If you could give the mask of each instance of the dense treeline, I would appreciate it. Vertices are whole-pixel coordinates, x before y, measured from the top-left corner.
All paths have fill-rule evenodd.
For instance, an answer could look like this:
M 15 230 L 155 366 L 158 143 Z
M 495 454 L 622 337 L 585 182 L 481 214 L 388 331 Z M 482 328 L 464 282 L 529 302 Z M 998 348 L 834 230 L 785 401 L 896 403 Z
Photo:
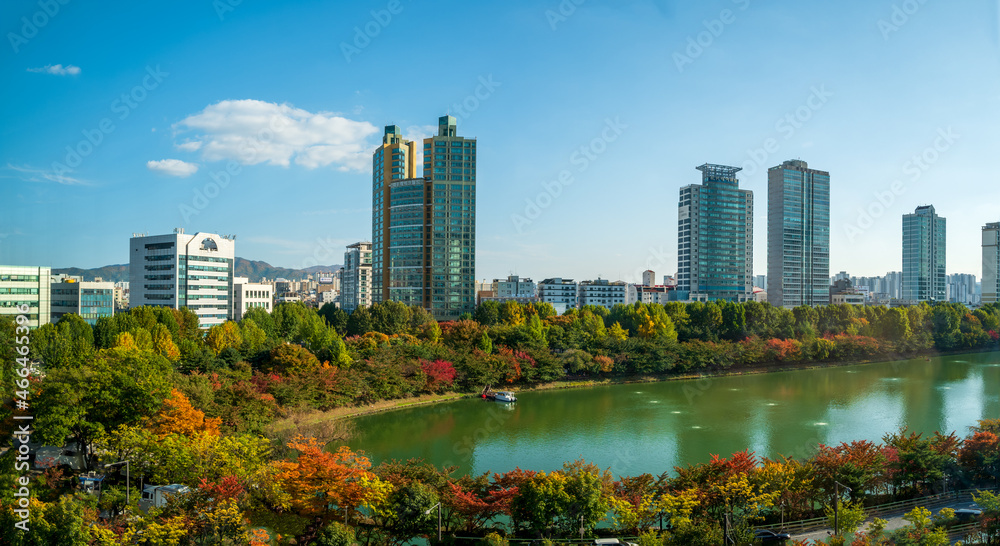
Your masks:
M 99 320 L 93 329 L 75 314 L 38 329 L 30 335 L 31 356 L 45 369 L 51 392 L 71 389 L 81 370 L 99 367 L 115 349 L 134 347 L 153 357 L 146 364 L 188 397 L 197 409 L 222 420 L 223 431 L 260 433 L 267 424 L 291 411 L 331 409 L 448 390 L 477 391 L 487 385 L 530 385 L 557 380 L 566 376 L 621 377 L 715 372 L 778 363 L 841 361 L 898 358 L 929 351 L 974 350 L 996 346 L 1000 327 L 1000 307 L 991 305 L 972 311 L 958 304 L 921 305 L 907 308 L 859 307 L 844 305 L 782 309 L 763 303 L 683 303 L 618 305 L 611 309 L 590 306 L 558 316 L 550 305 L 484 302 L 471 317 L 439 324 L 424 310 L 389 301 L 348 314 L 328 304 L 318 311 L 299 304 L 278 304 L 273 313 L 251 308 L 239 323 L 227 322 L 203 332 L 197 328 L 197 318 L 191 311 L 144 307 Z M 84 439 L 89 432 L 78 427 L 71 432 Z
M 329 305 L 317 311 L 300 304 L 279 304 L 271 314 L 253 308 L 242 319 L 199 331 L 197 317 L 188 310 L 140 307 L 90 325 L 74 314 L 30 332 L 30 357 L 39 369 L 30 379 L 30 411 L 35 416 L 34 443 L 76 446 L 91 467 L 128 458 L 132 474 L 150 483 L 183 483 L 196 490 L 183 501 L 141 518 L 125 517 L 124 478 L 112 477 L 100 499 L 71 494 L 70 469 L 54 467 L 35 477 L 31 522 L 38 533 L 6 535 L 15 544 L 48 544 L 56 536 L 61 544 L 113 544 L 265 543 L 254 526 L 264 525 L 298 536 L 319 529 L 305 518 L 318 517 L 328 544 L 342 543 L 353 530 L 327 525 L 336 518 L 358 528 L 362 542 L 394 544 L 427 531 L 423 508 L 447 500 L 449 529 L 481 532 L 494 525 L 499 514 L 509 516 L 516 534 L 555 536 L 579 521 L 581 506 L 589 506 L 591 527 L 602 510 L 627 511 L 622 499 L 651 498 L 692 515 L 674 522 L 674 536 L 681 536 L 689 518 L 692 535 L 719 533 L 719 499 L 735 476 L 710 465 L 678 470 L 678 477 L 613 479 L 582 462 L 553 474 L 518 472 L 510 475 L 456 478 L 422 463 L 389 464 L 372 471 L 365 457 L 346 449 L 329 454 L 316 439 L 289 439 L 270 428 L 276 421 L 303 411 L 326 410 L 424 394 L 478 390 L 485 385 L 530 385 L 571 376 L 614 377 L 712 372 L 781 362 L 861 360 L 904 356 L 926 351 L 995 348 L 1000 324 L 1000 307 L 989 306 L 973 311 L 952 303 L 895 309 L 836 306 L 783 310 L 764 304 L 708 303 L 587 307 L 558 316 L 549 304 L 485 303 L 461 320 L 438 324 L 426 311 L 390 301 L 348 314 Z M 853 461 L 838 481 L 861 485 L 854 490 L 879 498 L 911 495 L 931 489 L 946 476 L 951 482 L 996 479 L 996 431 L 992 424 L 962 444 L 955 438 L 896 438 L 877 448 L 876 477 Z M 10 437 L 16 324 L 0 318 L 0 353 L 3 357 L 4 437 Z M 903 444 L 916 446 L 915 456 L 934 455 L 945 476 L 917 479 L 891 466 L 907 452 Z M 802 484 L 802 498 L 781 500 L 804 514 L 830 494 L 817 475 Z M 823 461 L 758 461 L 746 453 L 714 465 L 743 460 L 743 468 L 822 468 Z M 761 509 L 744 517 L 747 524 L 770 507 L 762 489 L 739 492 Z M 13 488 L 2 489 L 3 518 L 15 518 Z M 14 450 L 5 452 L 0 471 L 13 480 Z M 976 447 L 978 475 L 961 455 L 968 445 Z M 621 496 L 641 483 L 654 488 L 632 497 Z M 460 496 L 469 502 L 464 508 L 447 499 Z

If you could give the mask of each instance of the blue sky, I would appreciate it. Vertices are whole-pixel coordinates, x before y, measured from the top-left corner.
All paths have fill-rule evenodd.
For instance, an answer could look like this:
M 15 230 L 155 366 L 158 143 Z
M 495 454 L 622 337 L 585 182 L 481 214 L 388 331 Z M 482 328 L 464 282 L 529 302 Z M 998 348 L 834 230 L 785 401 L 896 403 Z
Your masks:
M 818 2 L 727 0 L 700 2 L 593 0 L 419 3 L 408 0 L 344 2 L 167 1 L 98 3 L 9 1 L 2 4 L 0 164 L 0 263 L 90 267 L 126 262 L 128 239 L 133 232 L 167 233 L 175 227 L 237 235 L 237 255 L 287 267 L 341 263 L 344 245 L 370 238 L 371 155 L 386 124 L 398 124 L 412 138 L 427 136 L 443 113 L 458 116 L 459 134 L 478 138 L 478 278 L 492 279 L 514 272 L 539 279 L 553 276 L 634 280 L 648 267 L 667 275 L 676 269 L 677 188 L 701 181 L 695 167 L 705 162 L 744 166 L 740 185 L 755 191 L 755 274 L 766 273 L 766 169 L 795 157 L 832 174 L 831 270 L 870 276 L 901 268 L 901 215 L 927 203 L 948 219 L 948 272 L 982 273 L 978 231 L 985 222 L 1000 220 L 1000 186 L 995 168 L 1000 122 L 1000 17 L 997 1 L 885 0 Z

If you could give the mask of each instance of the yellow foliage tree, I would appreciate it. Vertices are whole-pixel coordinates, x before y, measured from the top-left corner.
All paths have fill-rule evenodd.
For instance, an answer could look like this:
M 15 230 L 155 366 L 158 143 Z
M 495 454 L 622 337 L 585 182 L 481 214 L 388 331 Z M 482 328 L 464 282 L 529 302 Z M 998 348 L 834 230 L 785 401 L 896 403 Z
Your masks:
M 157 324 L 152 331 L 152 336 L 153 350 L 166 358 L 172 362 L 176 362 L 180 357 L 180 352 L 177 346 L 172 339 L 169 330 L 163 324 Z
M 608 333 L 615 341 L 626 341 L 629 334 L 628 330 L 624 329 L 617 321 L 608 329 Z
M 114 348 L 133 351 L 138 350 L 138 348 L 132 335 L 127 332 L 122 332 L 117 335 L 114 342 L 113 347 Z
M 215 325 L 210 328 L 206 337 L 206 343 L 216 356 L 224 350 L 228 348 L 240 349 L 243 341 L 239 326 L 234 322 L 228 321 L 220 325 Z

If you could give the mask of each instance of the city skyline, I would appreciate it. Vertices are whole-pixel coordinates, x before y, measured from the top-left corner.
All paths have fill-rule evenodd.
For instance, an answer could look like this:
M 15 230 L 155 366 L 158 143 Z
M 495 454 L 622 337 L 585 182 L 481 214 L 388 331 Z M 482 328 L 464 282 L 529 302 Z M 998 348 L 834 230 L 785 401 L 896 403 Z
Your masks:
M 766 272 L 766 170 L 796 157 L 832 173 L 830 270 L 873 276 L 900 269 L 900 215 L 931 202 L 949 220 L 948 273 L 981 273 L 980 226 L 997 220 L 1000 188 L 978 182 L 990 172 L 991 132 L 998 120 L 997 8 L 969 2 L 921 4 L 917 12 L 896 16 L 892 2 L 833 6 L 768 5 L 737 1 L 684 7 L 669 2 L 585 3 L 563 15 L 558 5 L 456 6 L 444 16 L 407 3 L 336 7 L 315 3 L 283 7 L 240 4 L 222 12 L 208 6 L 67 6 L 22 43 L 14 39 L 2 53 L 8 84 L 1 92 L 6 107 L 0 141 L 5 213 L 0 221 L 0 263 L 93 267 L 128 262 L 124 240 L 133 231 L 165 233 L 177 227 L 240 235 L 241 255 L 284 267 L 339 263 L 345 245 L 371 238 L 370 162 L 382 125 L 399 125 L 406 139 L 418 140 L 435 133 L 427 121 L 446 112 L 457 118 L 464 134 L 489 144 L 479 151 L 479 198 L 492 205 L 477 214 L 477 278 L 494 278 L 516 270 L 534 276 L 638 280 L 643 269 L 676 272 L 676 191 L 693 182 L 691 167 L 707 162 L 740 166 L 739 186 L 756 192 L 754 273 Z M 400 48 L 431 23 L 452 23 L 451 71 L 426 79 L 419 64 L 390 64 Z M 40 9 L 35 2 L 14 2 L 1 7 L 8 33 L 27 36 L 22 21 Z M 256 43 L 259 27 L 281 29 L 294 38 L 286 44 Z M 121 28 L 96 40 L 86 38 L 98 21 Z M 486 43 L 481 22 L 512 31 Z M 131 21 L 152 17 L 162 24 L 132 28 Z M 389 81 L 420 80 L 404 90 Z M 75 164 L 70 172 L 56 172 L 55 164 Z M 263 132 L 274 119 L 278 136 Z

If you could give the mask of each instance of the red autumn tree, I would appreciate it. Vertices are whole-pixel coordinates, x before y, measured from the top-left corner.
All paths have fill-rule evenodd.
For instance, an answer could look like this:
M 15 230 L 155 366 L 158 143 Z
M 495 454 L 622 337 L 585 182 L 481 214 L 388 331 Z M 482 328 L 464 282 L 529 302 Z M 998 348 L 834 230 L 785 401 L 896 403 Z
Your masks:
M 1000 478 L 1000 438 L 993 432 L 981 431 L 976 433 L 970 438 L 966 439 L 958 453 L 958 460 L 961 466 L 977 480 L 988 481 Z
M 427 377 L 427 390 L 434 392 L 438 392 L 451 386 L 456 376 L 456 372 L 451 362 L 438 359 L 432 362 L 423 360 L 421 362 L 421 368 Z

